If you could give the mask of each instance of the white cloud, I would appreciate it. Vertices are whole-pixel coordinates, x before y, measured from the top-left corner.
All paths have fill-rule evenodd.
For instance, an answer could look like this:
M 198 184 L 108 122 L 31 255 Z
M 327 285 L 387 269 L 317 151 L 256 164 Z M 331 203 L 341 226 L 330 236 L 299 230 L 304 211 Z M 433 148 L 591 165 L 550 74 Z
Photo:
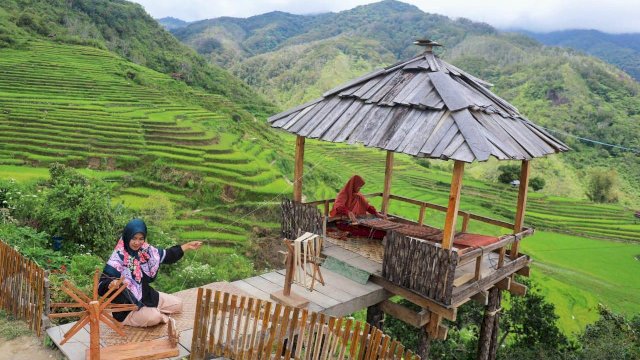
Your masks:
M 404 0 L 426 12 L 446 15 L 450 17 L 465 17 L 475 21 L 480 21 L 488 23 L 499 28 L 519 28 L 536 31 L 549 31 L 573 28 L 586 29 L 596 29 L 608 32 L 640 32 L 640 0 L 534 0 Z M 374 1 L 368 0 L 260 0 L 218 0 L 214 1 L 202 0 L 133 0 L 143 5 L 152 16 L 157 18 L 171 16 L 190 21 L 224 16 L 247 17 L 277 10 L 298 14 L 305 14 L 332 11 L 341 11 Z

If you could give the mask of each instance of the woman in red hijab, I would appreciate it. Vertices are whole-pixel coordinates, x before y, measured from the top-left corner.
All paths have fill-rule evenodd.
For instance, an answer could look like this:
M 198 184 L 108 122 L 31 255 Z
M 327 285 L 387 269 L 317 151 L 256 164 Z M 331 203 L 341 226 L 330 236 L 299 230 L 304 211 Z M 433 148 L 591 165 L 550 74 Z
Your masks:
M 352 223 L 357 223 L 357 217 L 366 215 L 368 213 L 384 219 L 385 216 L 377 212 L 375 208 L 369 204 L 365 196 L 360 193 L 360 189 L 365 185 L 365 181 L 358 175 L 353 175 L 349 180 L 337 196 L 330 214 L 331 217 L 344 216 L 348 216 Z M 363 236 L 375 238 L 381 238 L 385 236 L 386 232 L 371 229 L 363 226 L 351 224 L 351 225 L 341 222 L 335 223 L 339 229 L 343 231 L 347 231 L 355 236 Z

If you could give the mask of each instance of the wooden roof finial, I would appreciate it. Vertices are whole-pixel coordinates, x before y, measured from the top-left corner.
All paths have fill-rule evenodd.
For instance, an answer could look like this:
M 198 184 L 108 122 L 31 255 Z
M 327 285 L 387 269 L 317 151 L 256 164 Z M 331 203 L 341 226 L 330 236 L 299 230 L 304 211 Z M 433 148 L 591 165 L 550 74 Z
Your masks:
M 443 45 L 437 42 L 433 41 L 429 39 L 418 39 L 413 42 L 413 44 L 420 46 L 424 46 L 425 48 L 425 52 L 432 52 L 433 48 L 439 46 L 444 46 Z

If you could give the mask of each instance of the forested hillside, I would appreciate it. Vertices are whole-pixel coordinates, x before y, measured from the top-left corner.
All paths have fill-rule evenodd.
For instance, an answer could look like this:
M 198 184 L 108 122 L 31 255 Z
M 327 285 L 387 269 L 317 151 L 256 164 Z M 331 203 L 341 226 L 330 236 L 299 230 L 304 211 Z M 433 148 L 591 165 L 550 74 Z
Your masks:
M 445 44 L 440 56 L 456 65 L 495 84 L 494 91 L 515 105 L 533 121 L 554 131 L 577 151 L 562 156 L 562 173 L 542 170 L 548 179 L 562 177 L 569 180 L 563 186 L 546 188 L 549 193 L 586 198 L 590 173 L 603 167 L 616 169 L 619 176 L 617 198 L 630 205 L 640 205 L 640 159 L 634 152 L 582 142 L 564 133 L 636 149 L 640 148 L 640 85 L 626 74 L 613 66 L 573 51 L 544 46 L 527 36 L 499 32 L 488 25 L 463 19 L 453 20 L 443 16 L 425 13 L 414 6 L 395 1 L 384 1 L 340 12 L 310 16 L 273 13 L 242 19 L 224 18 L 201 21 L 174 31 L 175 35 L 215 63 L 230 67 L 232 72 L 270 98 L 275 99 L 283 109 L 319 97 L 323 92 L 351 78 L 417 53 L 420 49 L 411 43 L 417 38 L 427 37 Z M 496 175 L 490 172 L 480 174 L 488 179 Z
M 621 34 L 610 34 L 595 30 L 565 30 L 546 33 L 524 32 L 523 33 L 547 45 L 567 47 L 592 55 L 618 67 L 628 73 L 638 81 L 640 81 L 640 34 L 635 33 Z

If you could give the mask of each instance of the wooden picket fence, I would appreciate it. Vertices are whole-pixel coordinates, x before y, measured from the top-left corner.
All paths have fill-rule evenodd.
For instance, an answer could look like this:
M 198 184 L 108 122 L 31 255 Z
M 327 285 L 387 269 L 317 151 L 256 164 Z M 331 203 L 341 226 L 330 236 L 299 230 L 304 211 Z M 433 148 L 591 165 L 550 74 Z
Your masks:
M 220 356 L 231 359 L 308 359 L 313 360 L 336 359 L 393 359 L 420 360 L 419 356 L 415 355 L 401 344 L 373 326 L 349 319 L 339 318 L 258 299 L 199 288 L 198 291 L 191 349 L 191 359 L 207 359 Z
M 0 308 L 4 310 L 9 314 L 16 318 L 26 321 L 31 329 L 35 331 L 38 336 L 41 334 L 42 326 L 42 317 L 45 301 L 45 271 L 30 260 L 24 257 L 18 252 L 4 242 L 0 241 Z

